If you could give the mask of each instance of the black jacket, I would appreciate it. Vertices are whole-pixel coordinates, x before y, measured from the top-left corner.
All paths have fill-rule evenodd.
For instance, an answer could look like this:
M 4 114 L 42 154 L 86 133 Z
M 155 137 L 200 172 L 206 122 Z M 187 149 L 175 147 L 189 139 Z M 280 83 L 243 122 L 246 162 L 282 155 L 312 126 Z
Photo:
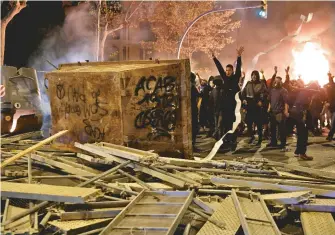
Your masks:
M 235 109 L 236 103 L 235 98 L 235 94 L 240 91 L 239 82 L 239 80 L 241 76 L 241 70 L 242 62 L 241 57 L 237 57 L 237 64 L 236 69 L 234 74 L 229 77 L 226 74 L 226 73 L 221 64 L 215 56 L 213 59 L 216 66 L 223 80 L 223 87 L 222 85 L 224 95 L 223 100 L 223 106 L 224 110 L 226 110 L 230 111 Z

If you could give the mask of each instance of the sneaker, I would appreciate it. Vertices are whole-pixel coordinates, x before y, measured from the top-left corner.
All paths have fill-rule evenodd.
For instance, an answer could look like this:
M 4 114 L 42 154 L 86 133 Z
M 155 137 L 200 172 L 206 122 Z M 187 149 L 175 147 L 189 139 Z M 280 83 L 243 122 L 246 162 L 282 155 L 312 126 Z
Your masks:
M 298 158 L 299 156 L 299 154 L 294 154 L 294 157 Z
M 299 157 L 303 160 L 313 160 L 313 157 L 309 156 L 308 156 L 305 154 L 300 154 Z

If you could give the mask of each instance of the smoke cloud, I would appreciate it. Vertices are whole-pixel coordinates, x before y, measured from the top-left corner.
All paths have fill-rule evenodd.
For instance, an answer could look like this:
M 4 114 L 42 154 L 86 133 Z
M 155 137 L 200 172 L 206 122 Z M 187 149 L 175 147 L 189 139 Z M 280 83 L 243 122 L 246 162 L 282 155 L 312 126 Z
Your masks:
M 44 133 L 48 133 L 51 126 L 51 115 L 50 102 L 47 90 L 44 85 L 44 72 L 55 70 L 56 69 L 45 60 L 48 60 L 56 66 L 63 63 L 71 63 L 79 61 L 94 60 L 96 37 L 96 33 L 92 17 L 89 15 L 88 10 L 89 4 L 81 4 L 78 6 L 69 8 L 62 26 L 59 26 L 53 29 L 42 42 L 39 48 L 29 60 L 29 66 L 35 68 L 38 72 L 39 83 L 41 92 L 42 108 L 43 115 L 44 117 L 42 129 Z

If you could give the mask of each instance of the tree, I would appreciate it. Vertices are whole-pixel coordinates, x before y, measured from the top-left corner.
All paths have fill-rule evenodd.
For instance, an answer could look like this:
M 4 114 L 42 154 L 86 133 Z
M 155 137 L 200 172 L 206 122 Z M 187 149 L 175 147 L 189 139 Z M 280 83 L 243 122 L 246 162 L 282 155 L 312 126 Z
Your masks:
M 108 1 L 105 0 L 97 2 L 92 2 L 93 6 L 91 13 L 98 16 L 96 20 L 98 29 L 98 33 L 97 40 L 98 40 L 97 47 L 97 61 L 104 61 L 104 54 L 105 44 L 108 36 L 113 35 L 116 31 L 120 30 L 125 27 L 135 27 L 136 21 L 131 20 L 141 5 L 143 1 L 138 3 L 132 2 L 127 7 L 127 3 L 119 1 Z M 98 14 L 96 13 L 98 10 Z
M 144 47 L 151 45 L 155 51 L 162 52 L 167 52 L 176 56 L 179 42 L 188 25 L 199 15 L 214 8 L 214 1 L 183 2 L 177 1 L 170 2 L 160 1 L 159 2 L 146 4 L 146 10 L 153 13 L 147 15 L 149 16 L 145 19 L 150 22 L 152 30 L 156 37 L 155 42 L 141 42 Z M 240 21 L 233 21 L 231 17 L 236 12 L 231 10 L 229 11 L 209 14 L 198 21 L 190 30 L 183 44 L 181 56 L 191 58 L 194 52 L 203 52 L 210 56 L 212 51 L 217 54 L 227 45 L 233 43 L 234 39 L 228 35 L 231 32 L 240 27 Z
M 9 6 L 10 4 L 10 10 L 6 16 L 2 19 L 1 20 L 1 50 L 0 65 L 3 65 L 4 63 L 5 44 L 6 34 L 6 29 L 9 23 L 21 10 L 25 8 L 27 4 L 26 3 L 27 1 L 25 0 L 21 1 L 17 0 L 15 1 L 10 1 Z

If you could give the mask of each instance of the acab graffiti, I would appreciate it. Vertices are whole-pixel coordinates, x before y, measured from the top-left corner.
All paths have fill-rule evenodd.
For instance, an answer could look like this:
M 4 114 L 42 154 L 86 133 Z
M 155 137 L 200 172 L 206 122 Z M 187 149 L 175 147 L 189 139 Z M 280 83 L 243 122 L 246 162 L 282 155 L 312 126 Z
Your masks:
M 151 76 L 147 77 L 141 77 L 137 84 L 135 88 L 135 96 L 140 96 L 144 97 L 136 103 L 139 105 L 145 104 L 150 107 L 143 110 L 136 116 L 135 121 L 135 128 L 141 128 L 152 127 L 157 135 L 158 136 L 162 135 L 166 136 L 170 136 L 169 132 L 174 130 L 176 125 L 176 109 L 178 108 L 179 104 L 178 96 L 176 94 L 176 78 L 172 76 L 160 77 Z M 152 136 L 150 132 L 148 136 Z

